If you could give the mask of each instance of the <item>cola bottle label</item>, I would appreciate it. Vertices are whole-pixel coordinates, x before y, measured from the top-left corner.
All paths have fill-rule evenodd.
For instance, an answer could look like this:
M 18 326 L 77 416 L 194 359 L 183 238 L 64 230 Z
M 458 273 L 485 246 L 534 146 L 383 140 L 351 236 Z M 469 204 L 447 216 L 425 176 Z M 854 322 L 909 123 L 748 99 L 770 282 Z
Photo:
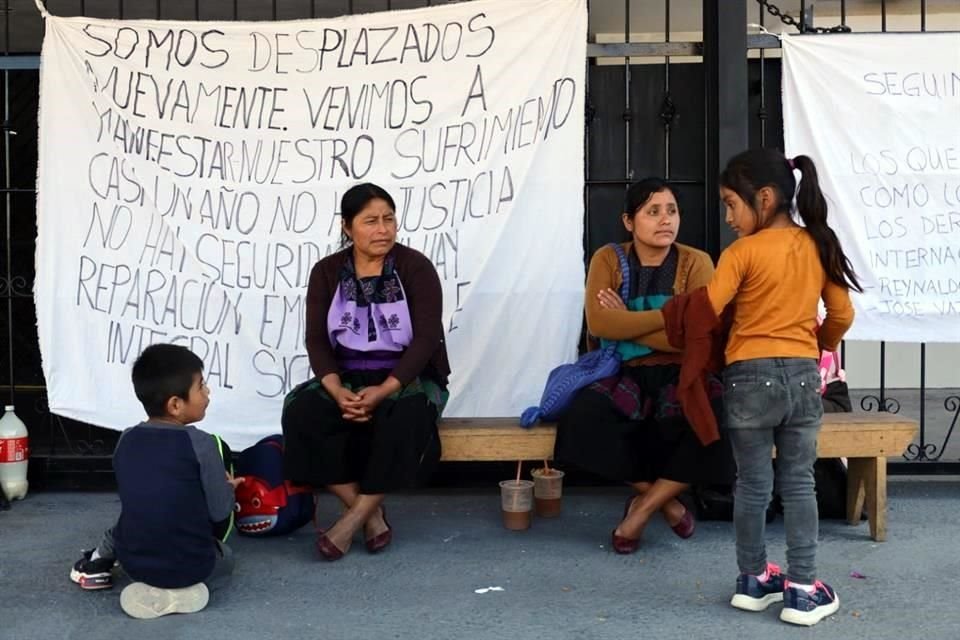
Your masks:
M 29 452 L 28 437 L 19 437 L 21 438 L 4 439 L 0 439 L 0 463 L 9 463 L 20 462 L 28 460 Z

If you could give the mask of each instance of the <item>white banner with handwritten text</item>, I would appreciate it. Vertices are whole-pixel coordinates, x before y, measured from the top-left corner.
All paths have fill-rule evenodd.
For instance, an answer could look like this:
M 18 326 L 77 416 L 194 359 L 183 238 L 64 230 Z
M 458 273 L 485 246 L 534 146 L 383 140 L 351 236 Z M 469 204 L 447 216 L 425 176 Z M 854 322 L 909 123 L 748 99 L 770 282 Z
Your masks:
M 785 144 L 787 156 L 805 154 L 814 158 L 829 208 L 829 219 L 866 290 L 853 298 L 857 316 L 848 338 L 913 342 L 960 342 L 960 33 L 920 33 L 808 36 L 784 36 L 783 96 Z
M 443 282 L 445 327 L 453 371 L 448 416 L 514 416 L 538 400 L 549 369 L 574 358 L 582 318 L 584 77 L 587 15 L 584 0 L 479 0 L 430 8 L 297 22 L 219 23 L 47 18 L 41 65 L 36 301 L 39 337 L 51 411 L 110 429 L 128 427 L 143 418 L 130 384 L 130 367 L 142 348 L 154 342 L 188 345 L 202 358 L 213 398 L 203 428 L 223 434 L 235 449 L 279 430 L 283 395 L 311 375 L 303 343 L 305 287 L 313 264 L 340 247 L 339 198 L 350 185 L 370 181 L 386 188 L 396 200 L 400 240 L 431 258 Z

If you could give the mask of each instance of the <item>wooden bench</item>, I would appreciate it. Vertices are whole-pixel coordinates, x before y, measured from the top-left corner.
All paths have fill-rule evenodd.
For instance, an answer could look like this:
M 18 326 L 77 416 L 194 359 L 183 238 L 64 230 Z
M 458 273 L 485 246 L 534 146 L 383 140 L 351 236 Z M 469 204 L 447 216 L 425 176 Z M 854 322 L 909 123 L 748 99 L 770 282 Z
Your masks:
M 849 524 L 858 524 L 865 504 L 871 537 L 878 542 L 886 539 L 887 457 L 900 456 L 917 433 L 918 424 L 912 420 L 891 413 L 825 413 L 818 441 L 818 458 L 846 457 L 848 461 L 847 514 Z M 552 459 L 555 436 L 555 425 L 539 425 L 529 430 L 521 429 L 515 419 L 503 418 L 442 419 L 440 430 L 444 461 L 507 461 Z

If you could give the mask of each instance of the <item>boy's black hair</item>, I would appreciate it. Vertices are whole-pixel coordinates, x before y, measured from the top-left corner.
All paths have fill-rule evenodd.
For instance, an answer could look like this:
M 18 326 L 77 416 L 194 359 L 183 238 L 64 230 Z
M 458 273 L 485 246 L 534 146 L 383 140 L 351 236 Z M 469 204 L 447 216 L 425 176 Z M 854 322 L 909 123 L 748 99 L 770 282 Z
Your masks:
M 145 348 L 132 367 L 132 380 L 136 396 L 142 404 L 149 417 L 163 417 L 167 415 L 166 405 L 170 398 L 176 396 L 186 401 L 194 381 L 194 375 L 203 371 L 203 361 L 186 347 L 172 344 L 155 344 Z

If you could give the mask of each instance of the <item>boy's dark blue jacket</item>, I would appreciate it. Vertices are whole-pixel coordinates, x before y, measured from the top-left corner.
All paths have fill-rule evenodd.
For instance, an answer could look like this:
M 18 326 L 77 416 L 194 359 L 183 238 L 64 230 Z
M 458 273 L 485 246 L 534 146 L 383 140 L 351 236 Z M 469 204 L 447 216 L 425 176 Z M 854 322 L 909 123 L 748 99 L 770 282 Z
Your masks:
M 205 580 L 212 573 L 217 553 L 215 530 L 229 519 L 234 506 L 233 490 L 226 477 L 224 463 L 216 440 L 213 436 L 194 427 L 152 422 L 145 422 L 126 430 L 118 441 L 113 460 L 121 504 L 121 513 L 114 535 L 117 558 L 131 579 L 162 588 L 182 588 Z

